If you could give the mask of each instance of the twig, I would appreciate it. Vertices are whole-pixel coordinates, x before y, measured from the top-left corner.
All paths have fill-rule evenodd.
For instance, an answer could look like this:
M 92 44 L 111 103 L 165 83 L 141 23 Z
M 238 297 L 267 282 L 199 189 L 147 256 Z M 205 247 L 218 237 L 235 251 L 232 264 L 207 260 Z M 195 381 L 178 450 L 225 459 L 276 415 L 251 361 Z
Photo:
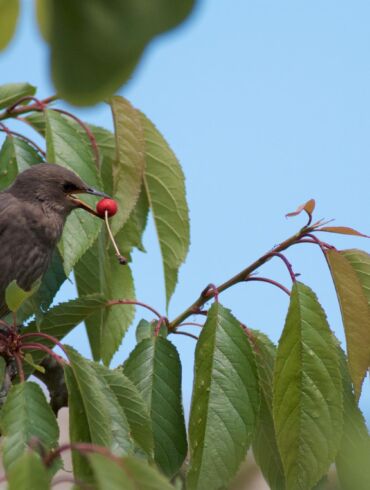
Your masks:
M 13 104 L 13 109 L 9 112 L 9 108 L 0 113 L 0 120 L 17 117 L 19 115 L 27 113 L 36 111 L 40 112 L 49 104 L 58 99 L 56 95 L 40 100 L 36 99 L 36 101 L 34 104 L 18 107 L 19 103 L 27 99 L 23 97 Z M 26 97 L 29 99 L 29 96 Z
M 156 315 L 159 319 L 163 316 L 156 310 L 149 305 L 146 304 L 135 300 L 117 299 L 119 300 L 111 300 L 107 302 L 107 306 L 124 305 L 135 305 L 140 306 L 147 309 Z
M 272 258 L 272 253 L 280 253 L 299 241 L 302 237 L 313 230 L 312 227 L 304 227 L 297 233 L 281 243 L 274 248 L 273 252 L 269 252 L 265 254 L 234 276 L 217 287 L 218 293 L 221 293 L 238 283 L 242 282 L 256 270 L 267 262 Z M 169 324 L 169 330 L 172 331 L 187 318 L 200 310 L 203 305 L 209 300 L 211 295 L 209 295 L 205 298 L 204 296 L 200 295 L 197 300 Z
M 198 340 L 198 338 L 197 336 L 190 333 L 176 330 L 171 331 L 172 334 L 182 335 L 185 336 L 190 337 L 196 340 Z

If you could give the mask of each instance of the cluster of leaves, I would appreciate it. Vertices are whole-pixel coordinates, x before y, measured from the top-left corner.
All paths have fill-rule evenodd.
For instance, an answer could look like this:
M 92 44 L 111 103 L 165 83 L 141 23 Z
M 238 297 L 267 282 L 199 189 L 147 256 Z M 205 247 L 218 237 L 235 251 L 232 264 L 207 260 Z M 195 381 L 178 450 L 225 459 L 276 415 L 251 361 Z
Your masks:
M 96 0 L 85 2 L 70 0 L 35 0 L 37 19 L 41 32 L 51 51 L 51 73 L 58 94 L 68 101 L 77 105 L 87 105 L 99 102 L 111 96 L 124 83 L 128 80 L 141 57 L 146 46 L 154 37 L 175 27 L 185 19 L 194 7 L 195 0 L 153 0 L 149 2 L 141 0 L 118 0 L 111 2 Z M 0 0 L 0 50 L 4 49 L 12 38 L 16 27 L 20 6 L 20 0 Z
M 18 314 L 25 318 L 35 315 L 28 325 L 27 333 L 49 335 L 41 340 L 46 347 L 53 347 L 52 338 L 60 340 L 83 320 L 86 324 L 94 360 L 87 360 L 71 347 L 64 347 L 69 362 L 63 367 L 69 396 L 70 437 L 75 482 L 88 482 L 98 489 L 132 488 L 145 490 L 180 488 L 195 490 L 227 488 L 250 447 L 261 470 L 272 490 L 307 490 L 323 487 L 330 465 L 335 462 L 341 489 L 368 490 L 370 480 L 370 439 L 363 416 L 357 405 L 363 381 L 370 364 L 370 255 L 360 250 L 339 251 L 319 240 L 314 233 L 318 231 L 359 234 L 349 228 L 327 226 L 319 222 L 310 224 L 315 202 L 309 201 L 292 215 L 305 210 L 311 219 L 304 228 L 218 288 L 208 287 L 193 305 L 171 322 L 161 317 L 154 324 L 142 320 L 137 327 L 137 344 L 124 365 L 114 370 L 107 367 L 133 317 L 132 305 L 113 300 L 128 298 L 134 303 L 134 286 L 129 267 L 118 266 L 100 223 L 82 210 L 74 213 L 67 222 L 59 250 L 38 291 L 23 304 Z M 37 101 L 23 99 L 24 105 L 13 105 L 21 97 L 34 96 L 33 88 L 27 85 L 0 87 L 0 107 L 11 107 L 0 116 L 3 120 L 19 116 L 45 137 L 47 159 L 76 171 L 87 182 L 112 194 L 119 203 L 121 212 L 112 219 L 112 230 L 122 251 L 129 256 L 133 248 L 143 249 L 141 239 L 150 210 L 155 222 L 163 258 L 167 303 L 171 297 L 177 281 L 177 273 L 189 247 L 189 227 L 183 175 L 175 156 L 152 123 L 125 99 L 116 96 L 110 101 L 115 127 L 114 133 L 87 124 Z M 246 280 L 259 266 L 301 240 L 320 246 L 328 262 L 340 303 L 347 342 L 347 355 L 343 352 L 328 324 L 325 314 L 313 290 L 293 277 L 288 313 L 277 347 L 261 332 L 247 328 L 218 300 L 219 293 L 238 282 Z M 59 455 L 67 448 L 58 448 L 58 425 L 43 393 L 31 380 L 11 387 L 1 414 L 1 430 L 4 435 L 3 456 L 10 489 L 49 488 L 60 463 Z M 184 419 L 181 390 L 181 365 L 176 348 L 168 338 L 188 316 L 196 312 L 211 298 L 216 299 L 209 309 L 196 346 L 194 383 L 188 431 Z M 0 153 L 0 185 L 6 188 L 20 171 L 44 158 L 42 150 L 3 127 L 8 133 Z M 50 308 L 54 294 L 72 270 L 75 274 L 79 298 Z M 33 363 L 41 362 L 44 352 L 33 352 Z

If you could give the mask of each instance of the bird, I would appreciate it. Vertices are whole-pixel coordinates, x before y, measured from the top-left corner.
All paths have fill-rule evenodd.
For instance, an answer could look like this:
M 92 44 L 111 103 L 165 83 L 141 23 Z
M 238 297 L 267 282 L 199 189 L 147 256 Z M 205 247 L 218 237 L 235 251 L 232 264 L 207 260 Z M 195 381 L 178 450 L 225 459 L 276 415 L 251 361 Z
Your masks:
M 32 166 L 17 175 L 11 186 L 0 192 L 0 319 L 10 313 L 5 301 L 5 292 L 8 285 L 15 280 L 20 288 L 26 291 L 30 291 L 37 280 L 41 278 L 46 271 L 51 260 L 55 248 L 61 237 L 65 222 L 69 214 L 75 209 L 82 208 L 94 215 L 100 217 L 94 210 L 77 198 L 76 194 L 85 193 L 97 196 L 110 197 L 103 193 L 89 186 L 80 177 L 70 170 L 53 163 L 40 163 Z

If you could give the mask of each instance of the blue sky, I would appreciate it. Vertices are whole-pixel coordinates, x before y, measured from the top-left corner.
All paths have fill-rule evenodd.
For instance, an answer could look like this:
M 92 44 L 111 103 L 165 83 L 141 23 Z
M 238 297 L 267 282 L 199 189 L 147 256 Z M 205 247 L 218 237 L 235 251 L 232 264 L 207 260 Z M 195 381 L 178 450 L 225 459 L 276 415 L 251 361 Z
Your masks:
M 370 92 L 369 29 L 370 4 L 366 1 L 333 1 L 262 0 L 225 2 L 202 0 L 190 20 L 180 28 L 153 41 L 129 84 L 120 91 L 151 118 L 166 137 L 182 163 L 186 177 L 191 220 L 191 249 L 180 274 L 180 282 L 170 308 L 170 317 L 177 315 L 193 301 L 206 284 L 222 282 L 279 242 L 294 233 L 303 222 L 302 217 L 286 220 L 284 215 L 312 196 L 317 202 L 317 218 L 336 218 L 337 224 L 348 225 L 369 233 Z M 38 86 L 40 98 L 54 93 L 48 72 L 48 50 L 38 34 L 32 11 L 32 1 L 23 0 L 23 11 L 15 39 L 4 53 L 0 53 L 0 83 L 28 81 Z M 239 319 L 250 326 L 262 330 L 277 342 L 282 329 L 288 302 L 283 292 L 264 284 L 252 283 L 238 286 L 222 295 L 221 301 L 233 310 Z M 287 254 L 304 282 L 314 289 L 327 313 L 330 325 L 343 342 L 344 336 L 337 301 L 323 257 L 315 247 L 301 245 Z M 135 253 L 133 266 L 138 298 L 164 312 L 165 302 L 161 261 L 153 227 L 150 223 L 144 239 L 148 254 Z M 191 391 L 193 348 L 193 339 L 177 336 L 173 340 L 178 347 L 184 363 L 184 400 L 188 408 Z M 91 122 L 107 127 L 112 125 L 108 106 L 74 111 Z M 370 244 L 362 239 L 330 236 L 324 237 L 339 248 L 362 248 L 369 252 Z M 289 277 L 279 261 L 273 261 L 263 269 L 263 275 L 268 275 L 289 285 Z M 66 339 L 85 355 L 89 353 L 82 326 Z M 120 363 L 132 348 L 134 336 L 131 329 L 113 363 Z M 361 404 L 370 422 L 370 395 L 367 381 Z M 59 296 L 60 300 L 76 296 L 73 287 L 69 284 Z

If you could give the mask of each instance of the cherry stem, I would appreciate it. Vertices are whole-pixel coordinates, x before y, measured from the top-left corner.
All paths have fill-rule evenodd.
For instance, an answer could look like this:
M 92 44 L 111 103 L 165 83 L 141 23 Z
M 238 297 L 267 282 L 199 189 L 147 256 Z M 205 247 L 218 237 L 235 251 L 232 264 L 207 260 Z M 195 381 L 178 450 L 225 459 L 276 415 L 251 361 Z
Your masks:
M 34 141 L 27 137 L 22 134 L 4 127 L 4 126 L 1 122 L 1 127 L 0 131 L 5 133 L 9 136 L 15 136 L 23 140 L 31 146 L 35 148 L 38 153 L 44 158 L 46 157 L 46 152 L 39 147 Z
M 158 336 L 160 331 L 161 325 L 164 324 L 168 323 L 168 321 L 166 317 L 161 316 L 158 321 L 154 331 L 154 336 Z
M 16 362 L 19 379 L 22 384 L 25 380 L 25 378 L 22 361 L 19 355 L 15 353 L 14 354 L 14 358 Z
M 256 281 L 268 283 L 273 285 L 279 288 L 283 291 L 288 295 L 290 296 L 290 290 L 280 283 L 272 279 L 263 277 L 253 277 L 253 276 L 245 279 L 245 282 Z
M 50 341 L 51 342 L 60 348 L 66 355 L 68 358 L 68 355 L 63 345 L 57 338 L 45 333 L 41 332 L 29 332 L 31 333 L 26 333 L 22 335 L 21 336 L 22 341 L 24 339 L 36 337 L 43 338 Z
M 109 211 L 105 210 L 105 214 L 104 216 L 105 222 L 109 236 L 115 250 L 115 255 L 117 256 L 118 260 L 121 265 L 126 265 L 128 262 L 126 258 L 121 254 L 115 240 L 109 224 L 109 217 L 108 212 Z
M 117 300 L 111 300 L 107 302 L 107 306 L 124 305 L 135 305 L 140 306 L 147 309 L 156 315 L 159 319 L 164 318 L 159 312 L 150 306 L 142 302 L 134 300 L 119 299 Z
M 176 330 L 171 331 L 172 334 L 181 335 L 189 337 L 195 339 L 196 341 L 198 340 L 198 336 L 194 335 L 190 333 Z
M 94 135 L 88 126 L 80 119 L 78 117 L 67 111 L 60 109 L 53 108 L 52 110 L 67 116 L 71 118 L 77 122 L 84 130 L 90 142 L 94 155 L 94 156 L 96 163 L 98 169 L 100 169 L 100 158 L 99 149 Z
M 21 350 L 37 350 L 42 351 L 48 354 L 52 357 L 63 367 L 67 364 L 67 363 L 68 362 L 58 355 L 52 350 L 43 344 L 37 343 L 28 343 L 22 345 Z
M 322 241 L 317 237 L 314 234 L 308 233 L 304 236 L 311 238 L 315 243 L 319 245 L 321 249 L 326 248 L 331 249 L 335 249 L 335 247 L 331 245 L 326 242 Z M 302 239 L 299 241 L 302 242 Z
M 215 284 L 211 283 L 210 284 L 206 286 L 206 288 L 202 291 L 201 296 L 208 298 L 208 296 L 213 297 L 214 297 L 216 302 L 218 303 L 219 301 L 219 292 Z
M 90 484 L 78 479 L 76 479 L 70 476 L 59 476 L 61 477 L 56 477 L 51 483 L 51 487 L 54 487 L 60 484 L 65 483 L 71 483 L 79 488 L 83 490 L 93 490 L 94 487 Z

